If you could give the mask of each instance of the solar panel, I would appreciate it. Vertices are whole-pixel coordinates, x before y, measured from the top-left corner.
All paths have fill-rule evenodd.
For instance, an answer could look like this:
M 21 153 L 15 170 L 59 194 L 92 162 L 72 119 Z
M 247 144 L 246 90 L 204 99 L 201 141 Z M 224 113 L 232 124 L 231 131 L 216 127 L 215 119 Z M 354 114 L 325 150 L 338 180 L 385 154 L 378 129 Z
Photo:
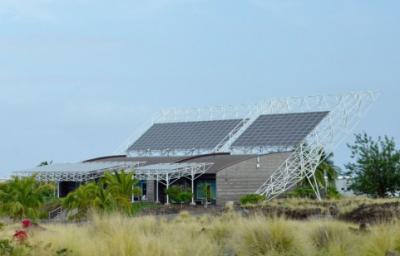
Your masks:
M 220 120 L 206 121 L 186 122 L 164 123 L 156 123 L 139 138 L 127 151 L 144 150 L 180 150 L 203 149 L 212 149 L 218 145 L 240 122 L 240 119 L 232 119 L 228 120 Z
M 261 146 L 265 147 L 272 146 L 281 146 L 285 147 L 297 145 L 299 143 L 324 119 L 328 112 L 308 112 L 306 113 L 294 113 L 280 114 L 262 115 L 256 119 L 252 125 L 233 143 L 232 147 L 254 147 Z

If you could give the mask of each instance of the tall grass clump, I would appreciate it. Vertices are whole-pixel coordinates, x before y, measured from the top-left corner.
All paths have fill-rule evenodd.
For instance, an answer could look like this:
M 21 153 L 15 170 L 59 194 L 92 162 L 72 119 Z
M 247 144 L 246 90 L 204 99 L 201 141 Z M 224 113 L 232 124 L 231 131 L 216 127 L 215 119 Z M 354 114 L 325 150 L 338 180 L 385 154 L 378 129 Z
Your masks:
M 18 228 L 18 224 L 5 225 L 0 232 L 0 240 L 6 252 L 13 252 L 5 255 L 17 255 L 48 256 L 52 255 L 89 256 L 105 255 L 118 256 L 134 256 L 139 255 L 172 256 L 189 255 L 193 256 L 212 255 L 228 256 L 233 255 L 243 256 L 258 255 L 281 256 L 330 256 L 379 256 L 398 255 L 400 251 L 400 224 L 396 222 L 385 224 L 381 224 L 361 229 L 357 225 L 335 220 L 312 219 L 307 221 L 298 221 L 275 217 L 269 218 L 263 216 L 243 217 L 231 210 L 218 216 L 207 215 L 197 216 L 191 215 L 187 212 L 183 212 L 173 218 L 155 217 L 130 217 L 126 215 L 113 213 L 91 213 L 87 222 L 71 224 L 44 224 L 38 228 L 34 226 L 27 230 L 28 236 L 27 240 L 22 242 L 11 238 Z
M 265 219 L 261 217 L 255 217 L 249 220 L 243 220 L 236 234 L 235 245 L 236 243 L 236 252 L 240 255 L 306 255 L 304 252 L 310 251 L 301 235 L 292 221 L 285 220 L 281 218 Z
M 359 249 L 361 254 L 367 256 L 381 256 L 379 255 L 385 256 L 400 255 L 400 227 L 399 223 L 386 223 L 388 224 L 383 224 L 371 227 L 371 232 L 367 233 L 364 238 L 363 245 Z
M 311 224 L 307 234 L 306 230 L 305 234 L 309 239 L 314 248 L 316 248 L 319 253 L 318 255 L 330 255 L 334 256 L 338 255 L 357 255 L 357 249 L 355 246 L 359 241 L 359 235 L 357 229 L 349 227 L 349 224 L 344 223 L 336 221 L 316 221 Z

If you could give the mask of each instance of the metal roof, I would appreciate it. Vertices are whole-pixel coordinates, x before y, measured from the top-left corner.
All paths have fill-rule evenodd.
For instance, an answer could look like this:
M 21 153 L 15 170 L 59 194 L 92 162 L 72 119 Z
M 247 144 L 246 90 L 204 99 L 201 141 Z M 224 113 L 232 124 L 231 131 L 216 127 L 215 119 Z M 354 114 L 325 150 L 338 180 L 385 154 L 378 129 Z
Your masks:
M 265 147 L 285 147 L 294 146 L 298 144 L 325 118 L 329 112 L 307 112 L 303 113 L 294 113 L 262 115 L 260 115 L 245 132 L 233 143 L 232 147 L 256 147 L 260 146 Z
M 199 176 L 205 173 L 214 163 L 160 163 L 158 164 L 148 165 L 139 167 L 134 170 L 136 178 L 140 180 L 157 180 L 161 179 L 166 180 L 174 180 L 178 179 L 182 177 L 193 176 Z
M 217 173 L 222 170 L 231 166 L 247 160 L 255 158 L 260 155 L 254 154 L 236 155 L 232 155 L 228 153 L 212 153 L 214 154 L 209 154 L 193 156 L 179 157 L 162 157 L 158 156 L 148 157 L 135 157 L 113 156 L 98 158 L 102 161 L 116 161 L 145 162 L 146 165 L 135 169 L 146 168 L 150 165 L 155 166 L 159 164 L 186 163 L 213 163 L 213 165 L 208 168 L 206 172 L 208 174 L 213 174 Z M 279 153 L 270 153 L 271 155 L 276 154 L 288 154 L 288 152 L 283 152 Z M 93 159 L 87 161 L 97 161 L 99 160 Z
M 102 161 L 109 162 L 107 161 L 126 162 L 124 161 L 133 162 L 145 162 L 147 166 L 148 165 L 156 164 L 161 163 L 172 163 L 179 162 L 187 158 L 187 156 L 149 156 L 131 157 L 116 155 L 118 156 L 108 156 L 91 159 L 83 161 L 84 163 L 89 162 L 87 163 L 94 162 Z
M 250 159 L 255 158 L 258 156 L 256 155 L 240 155 L 220 154 L 211 154 L 207 155 L 188 158 L 182 161 L 187 163 L 196 162 L 210 162 L 214 164 L 208 169 L 206 173 L 209 174 L 215 174 L 222 170 L 231 166 Z
M 76 181 L 80 182 L 82 181 L 93 180 L 103 175 L 105 171 L 112 170 L 117 170 L 138 167 L 142 162 L 126 162 L 128 161 L 121 162 L 111 161 L 109 162 L 101 162 L 79 163 L 68 163 L 54 164 L 43 166 L 33 168 L 14 172 L 15 176 L 27 176 L 36 175 L 37 180 L 42 181 Z
M 126 162 L 117 162 L 113 161 L 115 162 L 102 162 L 80 163 L 62 163 L 47 165 L 19 171 L 17 172 L 28 172 L 32 173 L 43 172 L 89 172 L 102 170 L 107 169 L 111 169 L 120 168 L 132 165 L 133 164 L 129 164 Z
M 181 169 L 191 168 L 195 168 L 203 166 L 209 163 L 160 163 L 158 164 L 148 165 L 142 166 L 135 168 L 135 172 L 138 173 L 144 171 L 151 171 L 163 173 L 175 171 Z

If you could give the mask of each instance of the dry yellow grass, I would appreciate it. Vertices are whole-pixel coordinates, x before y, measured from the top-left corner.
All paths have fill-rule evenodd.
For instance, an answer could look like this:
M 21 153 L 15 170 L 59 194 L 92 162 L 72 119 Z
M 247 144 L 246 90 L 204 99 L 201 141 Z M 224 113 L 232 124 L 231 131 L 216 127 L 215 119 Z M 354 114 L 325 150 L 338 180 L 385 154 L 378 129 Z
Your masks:
M 387 198 L 375 199 L 364 197 L 359 196 L 357 197 L 348 197 L 344 198 L 319 201 L 311 199 L 297 198 L 291 198 L 277 199 L 270 201 L 265 201 L 258 205 L 246 205 L 245 207 L 251 208 L 254 207 L 283 207 L 293 209 L 299 209 L 320 208 L 323 212 L 328 210 L 329 206 L 336 206 L 340 214 L 344 214 L 349 212 L 363 205 L 380 205 L 388 203 L 400 203 L 400 198 Z
M 127 256 L 144 255 L 188 255 L 192 256 L 201 255 L 303 255 L 318 255 L 385 256 L 391 253 L 400 252 L 400 223 L 395 222 L 370 227 L 368 232 L 357 231 L 357 225 L 331 220 L 292 221 L 280 218 L 270 219 L 260 216 L 244 218 L 232 212 L 217 217 L 206 215 L 198 217 L 194 217 L 185 212 L 173 220 L 167 220 L 162 218 L 148 217 L 131 218 L 118 215 L 104 216 L 94 215 L 88 223 L 82 224 L 48 224 L 43 226 L 46 230 L 32 229 L 28 243 L 34 247 L 25 255 L 58 255 L 76 255 L 94 256 L 103 255 Z M 18 225 L 10 225 L 0 232 L 1 239 L 11 236 Z

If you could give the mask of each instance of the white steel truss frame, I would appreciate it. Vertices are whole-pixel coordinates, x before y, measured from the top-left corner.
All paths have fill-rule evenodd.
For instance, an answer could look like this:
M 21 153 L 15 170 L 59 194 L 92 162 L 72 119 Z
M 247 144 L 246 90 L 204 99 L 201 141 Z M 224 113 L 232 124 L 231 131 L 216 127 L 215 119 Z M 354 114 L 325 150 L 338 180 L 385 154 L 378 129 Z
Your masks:
M 135 168 L 145 163 L 143 162 L 112 162 L 112 166 L 108 166 L 104 168 L 100 168 L 87 171 L 72 171 L 70 170 L 66 171 L 61 169 L 52 171 L 40 171 L 39 169 L 35 170 L 35 169 L 27 171 L 17 171 L 13 172 L 14 175 L 20 177 L 35 176 L 36 180 L 40 182 L 85 182 L 94 180 L 99 178 L 104 175 L 105 172 L 110 171 L 118 171 L 126 169 L 130 169 Z
M 291 97 L 270 99 L 257 104 L 232 106 L 220 106 L 205 108 L 179 109 L 163 110 L 153 119 L 153 123 L 166 123 L 175 122 L 198 121 L 223 120 L 230 119 L 241 119 L 241 122 L 230 131 L 227 136 L 220 141 L 215 148 L 203 149 L 195 148 L 188 150 L 167 149 L 163 150 L 152 150 L 128 151 L 126 148 L 126 153 L 130 156 L 189 156 L 203 154 L 222 152 L 230 152 L 233 154 L 265 154 L 273 152 L 293 151 L 296 147 L 232 147 L 232 145 L 260 115 L 275 114 L 313 112 L 326 111 L 331 111 L 335 106 L 336 101 L 342 98 L 351 97 L 355 97 L 355 95 L 365 95 L 376 94 L 368 90 L 365 92 L 355 92 L 333 95 L 321 95 L 301 97 Z
M 195 204 L 194 199 L 194 180 L 204 174 L 214 163 L 164 163 L 149 165 L 142 165 L 146 162 L 127 162 L 112 162 L 112 166 L 108 166 L 107 168 L 100 168 L 87 171 L 75 171 L 67 170 L 41 171 L 35 170 L 13 172 L 15 176 L 24 177 L 34 175 L 37 181 L 42 182 L 57 182 L 57 187 L 56 192 L 59 197 L 59 183 L 68 181 L 73 182 L 85 182 L 97 179 L 103 176 L 106 171 L 120 171 L 122 170 L 133 173 L 133 177 L 138 180 L 153 181 L 157 181 L 157 202 L 159 202 L 158 197 L 158 183 L 164 184 L 168 190 L 171 184 L 182 178 L 186 178 L 191 180 L 192 198 L 192 204 Z M 167 194 L 167 204 L 169 204 L 169 197 Z
M 161 183 L 167 180 L 171 181 L 170 184 L 179 179 L 183 177 L 190 176 L 193 171 L 196 174 L 203 174 L 214 164 L 210 163 L 159 163 L 161 164 L 146 165 L 131 169 L 135 174 L 135 178 L 139 180 L 157 180 L 157 176 Z
M 346 94 L 338 95 L 318 96 L 294 99 L 280 102 L 275 102 L 276 106 L 270 109 L 276 112 L 289 111 L 292 109 L 299 109 L 307 111 L 329 111 L 328 116 L 324 118 L 318 126 L 295 148 L 289 157 L 270 177 L 255 193 L 265 195 L 267 199 L 275 198 L 289 189 L 306 177 L 311 183 L 316 169 L 323 159 L 324 152 L 327 157 L 346 136 L 350 134 L 358 123 L 368 110 L 373 102 L 377 99 L 378 93 L 370 91 L 365 92 L 355 92 Z M 321 197 L 317 186 L 315 190 L 317 198 Z
M 360 92 L 352 92 L 334 95 L 321 95 L 302 97 L 292 97 L 268 100 L 258 104 L 237 106 L 217 107 L 197 109 L 171 110 L 162 111 L 155 122 L 177 122 L 234 119 L 241 118 L 242 122 L 236 127 L 213 149 L 205 150 L 194 149 L 190 151 L 177 151 L 171 150 L 156 152 L 152 151 L 140 152 L 141 155 L 191 155 L 200 153 L 229 152 L 233 154 L 267 154 L 273 152 L 293 152 L 290 156 L 255 193 L 265 195 L 269 200 L 292 188 L 296 183 L 304 178 L 311 180 L 317 167 L 322 160 L 323 152 L 329 155 L 344 138 L 351 133 L 356 125 L 377 98 L 378 93 L 373 91 L 362 91 Z M 326 111 L 330 112 L 313 131 L 298 145 L 287 147 L 232 147 L 233 142 L 261 115 L 271 114 L 314 112 Z M 317 187 L 316 190 L 317 197 L 321 198 Z
M 159 203 L 158 192 L 158 182 L 166 186 L 166 189 L 175 182 L 183 177 L 191 180 L 192 200 L 191 204 L 195 204 L 194 199 L 194 180 L 204 174 L 214 163 L 162 163 L 158 164 L 143 166 L 133 169 L 134 175 L 137 180 L 156 181 L 156 202 Z M 166 204 L 169 204 L 169 197 L 167 193 L 166 200 Z
M 242 120 L 229 132 L 227 136 L 220 141 L 214 148 L 195 148 L 187 150 L 172 149 L 158 150 L 140 150 L 128 151 L 129 147 L 133 144 L 131 140 L 125 150 L 127 155 L 134 157 L 139 156 L 189 156 L 219 152 L 228 152 L 228 149 L 235 139 L 239 137 L 241 133 L 245 131 L 258 116 L 257 111 L 259 108 L 259 104 L 250 104 L 248 105 L 241 105 L 215 106 L 203 108 L 174 109 L 164 110 L 160 111 L 153 120 L 152 124 L 159 123 L 184 122 L 221 120 L 238 119 Z M 145 134 L 145 131 L 140 134 Z

